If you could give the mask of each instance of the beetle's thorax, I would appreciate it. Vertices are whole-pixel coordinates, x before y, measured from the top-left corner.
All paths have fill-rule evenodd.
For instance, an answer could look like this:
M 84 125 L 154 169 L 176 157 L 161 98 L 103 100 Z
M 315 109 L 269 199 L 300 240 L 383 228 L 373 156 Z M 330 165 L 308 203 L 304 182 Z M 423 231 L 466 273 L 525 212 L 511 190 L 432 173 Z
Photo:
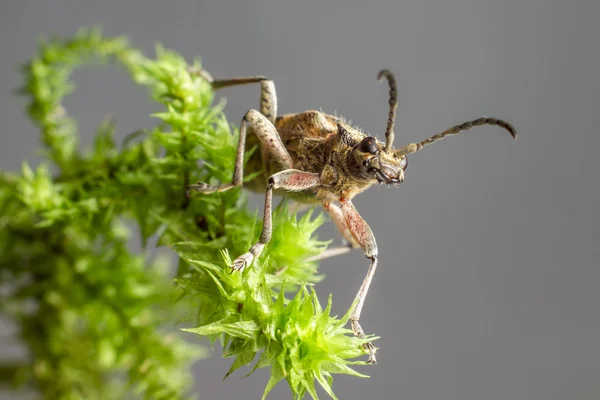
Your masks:
M 321 172 L 321 180 L 322 184 L 316 195 L 320 198 L 330 201 L 350 200 L 357 195 L 377 183 L 376 179 L 365 171 L 365 167 L 361 164 L 361 160 L 356 157 L 354 151 L 354 147 L 343 141 L 337 132 L 328 137 L 328 142 L 325 147 L 326 151 L 326 161 Z M 350 127 L 345 127 L 357 138 L 362 138 L 367 137 L 363 133 Z

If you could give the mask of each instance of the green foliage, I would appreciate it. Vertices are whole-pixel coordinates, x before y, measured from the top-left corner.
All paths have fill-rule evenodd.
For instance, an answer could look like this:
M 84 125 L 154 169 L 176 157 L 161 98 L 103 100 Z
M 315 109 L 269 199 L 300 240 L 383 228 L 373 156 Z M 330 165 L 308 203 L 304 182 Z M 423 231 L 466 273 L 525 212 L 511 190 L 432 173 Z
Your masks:
M 222 333 L 223 357 L 236 357 L 226 376 L 243 366 L 252 363 L 258 352 L 263 351 L 250 373 L 259 368 L 271 366 L 271 376 L 264 393 L 263 399 L 279 381 L 286 378 L 296 398 L 301 399 L 307 391 L 316 399 L 315 380 L 335 399 L 331 387 L 332 373 L 343 373 L 365 377 L 350 368 L 349 364 L 364 364 L 360 362 L 351 362 L 347 360 L 364 354 L 360 341 L 353 336 L 351 330 L 343 328 L 349 317 L 349 313 L 340 319 L 330 316 L 331 302 L 330 296 L 326 309 L 322 309 L 315 292 L 302 287 L 291 301 L 287 301 L 282 290 L 276 290 L 291 279 L 284 276 L 267 274 L 268 265 L 255 266 L 239 274 L 229 274 L 227 267 L 232 261 L 225 252 L 223 262 L 218 265 L 201 261 L 187 260 L 195 269 L 195 275 L 180 278 L 182 285 L 192 288 L 212 287 L 217 290 L 200 292 L 203 300 L 212 303 L 210 318 L 198 327 L 183 330 L 201 335 L 214 337 Z M 277 297 L 272 296 L 278 291 Z
M 223 104 L 214 104 L 210 84 L 189 71 L 200 66 L 198 59 L 190 66 L 180 55 L 158 46 L 155 59 L 147 58 L 122 38 L 104 38 L 98 30 L 83 30 L 70 40 L 52 40 L 40 43 L 40 54 L 25 67 L 29 115 L 40 127 L 47 161 L 34 169 L 24 163 L 21 174 L 0 174 L 0 311 L 13 320 L 29 353 L 27 363 L 16 365 L 0 361 L 4 377 L 9 370 L 14 380 L 34 388 L 46 399 L 116 399 L 123 398 L 180 399 L 188 397 L 192 380 L 190 365 L 204 354 L 198 346 L 185 341 L 186 335 L 173 329 L 176 323 L 187 318 L 196 327 L 183 330 L 223 342 L 223 356 L 235 358 L 228 374 L 258 358 L 252 369 L 271 367 L 271 375 L 264 396 L 285 377 L 297 399 L 308 393 L 316 399 L 315 379 L 333 399 L 332 374 L 341 373 L 362 376 L 348 366 L 365 363 L 351 360 L 364 354 L 361 343 L 345 326 L 349 316 L 331 317 L 331 298 L 323 311 L 315 293 L 305 287 L 321 280 L 316 263 L 305 260 L 324 251 L 328 243 L 317 240 L 314 234 L 324 219 L 309 212 L 301 217 L 289 211 L 285 201 L 275 210 L 273 239 L 256 262 L 242 273 L 231 273 L 229 254 L 241 255 L 259 236 L 261 224 L 257 213 L 247 210 L 245 193 L 238 189 L 208 196 L 186 197 L 185 186 L 196 181 L 217 182 L 231 180 L 237 137 L 222 113 Z M 75 121 L 67 115 L 61 100 L 75 88 L 68 80 L 73 69 L 93 60 L 116 61 L 127 70 L 135 82 L 148 88 L 152 98 L 162 106 L 154 115 L 159 123 L 130 134 L 119 147 L 113 138 L 115 124 L 109 118 L 99 126 L 92 150 L 80 152 Z M 158 245 L 171 247 L 180 257 L 175 277 L 168 260 L 149 256 L 151 238 L 156 236 Z M 136 226 L 144 242 L 141 255 L 129 250 L 130 226 Z M 290 291 L 296 292 L 291 301 L 285 297 Z

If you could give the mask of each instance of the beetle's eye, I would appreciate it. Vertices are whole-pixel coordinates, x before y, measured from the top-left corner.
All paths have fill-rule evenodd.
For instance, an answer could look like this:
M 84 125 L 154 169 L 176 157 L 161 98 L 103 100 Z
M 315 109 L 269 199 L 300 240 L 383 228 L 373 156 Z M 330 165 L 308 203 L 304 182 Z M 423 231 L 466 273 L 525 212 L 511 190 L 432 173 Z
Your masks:
M 400 167 L 404 170 L 406 170 L 408 163 L 407 158 L 408 157 L 404 156 L 401 161 L 400 163 Z
M 372 137 L 366 137 L 359 143 L 358 148 L 360 151 L 364 153 L 377 154 L 379 150 L 377 146 L 376 138 Z

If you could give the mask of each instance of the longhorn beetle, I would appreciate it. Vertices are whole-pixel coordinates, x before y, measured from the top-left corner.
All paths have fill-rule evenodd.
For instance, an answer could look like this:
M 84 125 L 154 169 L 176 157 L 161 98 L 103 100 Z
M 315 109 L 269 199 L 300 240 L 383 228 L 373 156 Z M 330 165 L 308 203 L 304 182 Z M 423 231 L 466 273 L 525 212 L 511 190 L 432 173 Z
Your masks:
M 499 119 L 483 117 L 457 125 L 417 143 L 412 143 L 397 149 L 393 147 L 394 134 L 393 130 L 397 105 L 397 90 L 394 75 L 386 68 L 378 73 L 378 80 L 386 79 L 389 87 L 389 110 L 384 143 L 354 128 L 338 117 L 311 110 L 296 114 L 277 115 L 277 102 L 274 82 L 263 76 L 239 77 L 215 80 L 204 69 L 189 69 L 194 73 L 209 81 L 214 89 L 252 83 L 261 83 L 260 111 L 249 109 L 241 121 L 235 166 L 231 183 L 213 186 L 200 182 L 187 186 L 188 195 L 193 191 L 204 193 L 222 192 L 242 185 L 244 173 L 244 152 L 258 145 L 261 152 L 254 152 L 247 163 L 247 170 L 252 173 L 263 171 L 247 185 L 253 190 L 262 191 L 266 185 L 263 225 L 259 241 L 250 247 L 249 251 L 235 259 L 231 267 L 233 271 L 241 271 L 259 256 L 265 245 L 270 241 L 272 232 L 272 201 L 273 191 L 287 191 L 286 196 L 303 203 L 321 203 L 349 245 L 327 250 L 315 259 L 321 259 L 344 253 L 354 248 L 362 248 L 366 257 L 370 262 L 367 274 L 356 295 L 357 301 L 350 318 L 353 333 L 360 338 L 366 338 L 359 321 L 362 308 L 378 262 L 378 253 L 376 241 L 371 229 L 352 204 L 352 200 L 356 195 L 377 184 L 397 186 L 404 180 L 404 172 L 407 167 L 407 155 L 448 136 L 482 125 L 496 125 L 507 130 L 515 140 L 518 134 L 510 123 Z M 369 354 L 368 363 L 376 364 L 376 348 L 369 342 L 364 347 Z

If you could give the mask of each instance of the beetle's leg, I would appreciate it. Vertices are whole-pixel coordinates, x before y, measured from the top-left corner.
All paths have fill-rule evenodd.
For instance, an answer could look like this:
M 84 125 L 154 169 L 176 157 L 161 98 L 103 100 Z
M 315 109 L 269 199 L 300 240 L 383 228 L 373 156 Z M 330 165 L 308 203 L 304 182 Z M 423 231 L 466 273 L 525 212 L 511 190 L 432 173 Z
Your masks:
M 263 76 L 258 76 L 236 77 L 221 79 L 215 79 L 206 71 L 202 69 L 189 69 L 190 73 L 196 74 L 211 83 L 213 89 L 215 90 L 228 87 L 261 82 L 260 112 L 272 123 L 274 123 L 277 116 L 277 99 L 275 87 L 273 81 Z
M 259 241 L 250 247 L 249 251 L 236 259 L 231 266 L 232 270 L 240 271 L 252 263 L 253 259 L 258 257 L 266 244 L 270 241 L 272 233 L 272 197 L 274 189 L 283 189 L 289 191 L 303 191 L 314 187 L 318 185 L 320 181 L 318 173 L 305 172 L 294 169 L 288 169 L 272 175 L 269 179 L 266 189 L 264 212 L 263 225 Z
M 308 262 L 319 261 L 328 258 L 344 254 L 361 247 L 359 243 L 354 238 L 349 230 L 340 207 L 333 203 L 324 202 L 323 206 L 330 216 L 334 224 L 337 228 L 346 244 L 338 247 L 330 248 L 320 254 L 307 259 Z
M 363 305 L 370 285 L 376 269 L 378 261 L 377 257 L 378 253 L 376 241 L 374 236 L 370 228 L 366 222 L 359 214 L 353 205 L 350 201 L 341 201 L 341 209 L 344 219 L 349 230 L 356 242 L 363 248 L 365 256 L 370 260 L 370 265 L 367 274 L 362 283 L 356 296 L 357 302 L 355 307 L 351 314 L 350 318 L 352 329 L 357 337 L 362 338 L 366 337 L 359 321 Z M 375 364 L 376 360 L 375 354 L 376 350 L 372 343 L 365 343 L 363 346 L 369 353 L 368 363 Z
M 227 184 L 222 184 L 218 186 L 213 186 L 200 182 L 187 186 L 188 193 L 191 191 L 198 191 L 206 194 L 209 193 L 226 191 L 234 187 L 242 185 L 243 175 L 244 154 L 248 125 L 252 128 L 253 132 L 260 140 L 263 150 L 271 155 L 277 161 L 281 164 L 282 168 L 292 168 L 293 164 L 291 157 L 287 151 L 272 123 L 264 116 L 256 110 L 249 110 L 243 118 L 240 127 L 239 139 L 237 151 L 236 160 L 232 182 Z
M 327 249 L 320 254 L 310 257 L 305 260 L 308 262 L 312 262 L 321 261 L 325 259 L 345 254 L 355 249 L 349 244 L 345 244 L 347 245 L 343 245 Z

